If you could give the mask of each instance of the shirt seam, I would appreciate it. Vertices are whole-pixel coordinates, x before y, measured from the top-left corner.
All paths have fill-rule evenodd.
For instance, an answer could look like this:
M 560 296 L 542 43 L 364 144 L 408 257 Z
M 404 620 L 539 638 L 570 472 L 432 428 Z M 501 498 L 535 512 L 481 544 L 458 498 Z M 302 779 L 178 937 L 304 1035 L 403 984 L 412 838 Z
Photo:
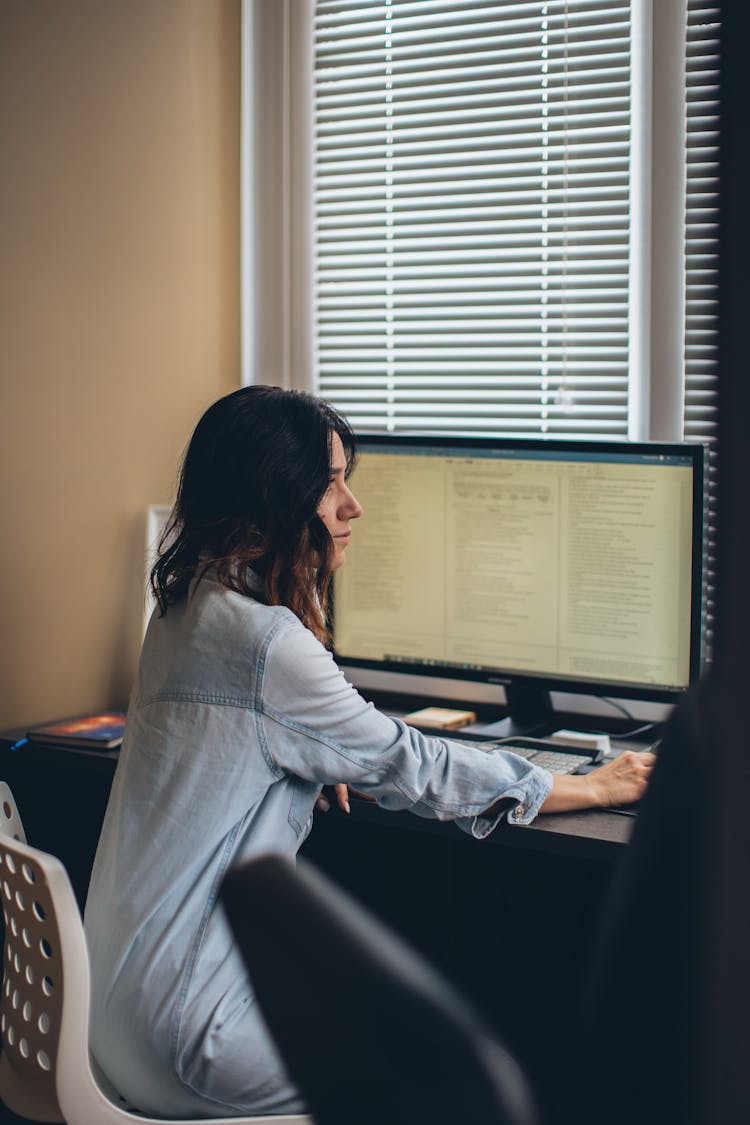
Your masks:
M 178 1077 L 180 1084 L 192 1093 L 213 1105 L 238 1111 L 243 1111 L 243 1117 L 246 1113 L 246 1107 L 241 1104 L 215 1098 L 205 1092 L 197 1085 L 184 1078 Z M 273 1090 L 279 1083 L 279 1073 L 273 1075 L 259 1087 L 253 1089 L 255 1099 L 261 1099 L 266 1092 Z M 273 1120 L 273 1116 L 269 1115 L 269 1125 Z M 210 1117 L 206 1124 L 210 1125 Z M 242 1125 L 241 1120 L 237 1125 Z M 168 1125 L 167 1120 L 164 1125 Z
M 211 692 L 173 689 L 161 691 L 155 693 L 141 701 L 141 706 L 145 707 L 158 702 L 199 702 L 232 707 L 244 710 L 253 710 L 253 700 L 249 698 L 223 695 Z
M 239 821 L 228 834 L 220 861 L 205 904 L 189 956 L 175 1007 L 170 1046 L 170 1061 L 179 1075 L 178 1047 L 184 1008 L 200 950 L 204 939 L 209 919 L 218 899 L 219 887 L 225 873 L 233 851 L 233 846 L 240 829 Z M 179 1081 L 183 1081 L 181 1074 Z

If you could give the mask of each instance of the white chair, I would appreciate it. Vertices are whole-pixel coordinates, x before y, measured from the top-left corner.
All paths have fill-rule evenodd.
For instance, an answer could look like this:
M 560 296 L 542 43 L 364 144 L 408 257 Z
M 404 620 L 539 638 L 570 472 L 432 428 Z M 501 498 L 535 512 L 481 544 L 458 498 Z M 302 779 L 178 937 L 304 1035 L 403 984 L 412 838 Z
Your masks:
M 90 980 L 88 955 L 80 912 L 66 872 L 59 860 L 7 835 L 0 837 L 0 885 L 5 923 L 4 972 L 0 1012 L 3 1049 L 0 1055 L 0 1098 L 11 1111 L 36 1121 L 63 1122 L 73 1125 L 167 1125 L 162 1121 L 127 1110 L 93 1072 L 88 1048 Z M 213 1125 L 313 1125 L 312 1118 L 302 1115 L 212 1119 Z M 170 1125 L 199 1125 L 185 1120 Z
M 5 781 L 0 781 L 0 835 L 6 835 L 16 840 L 26 843 L 26 837 L 19 812 L 9 785 Z

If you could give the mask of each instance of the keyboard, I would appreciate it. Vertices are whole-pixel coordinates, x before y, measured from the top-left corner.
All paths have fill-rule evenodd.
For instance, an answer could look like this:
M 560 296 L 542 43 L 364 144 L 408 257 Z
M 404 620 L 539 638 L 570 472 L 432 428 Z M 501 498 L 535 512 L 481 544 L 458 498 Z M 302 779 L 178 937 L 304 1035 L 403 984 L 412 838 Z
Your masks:
M 574 773 L 580 767 L 592 765 L 595 755 L 575 748 L 567 749 L 543 739 L 520 738 L 504 739 L 476 740 L 466 744 L 487 751 L 498 749 L 509 751 L 554 774 Z

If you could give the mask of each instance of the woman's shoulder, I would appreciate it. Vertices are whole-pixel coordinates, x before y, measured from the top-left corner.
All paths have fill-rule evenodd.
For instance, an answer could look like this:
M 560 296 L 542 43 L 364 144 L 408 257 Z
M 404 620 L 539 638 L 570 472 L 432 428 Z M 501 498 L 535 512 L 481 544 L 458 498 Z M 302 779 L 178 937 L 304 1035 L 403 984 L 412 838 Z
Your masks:
M 198 584 L 187 608 L 188 614 L 207 627 L 217 628 L 229 637 L 235 631 L 265 634 L 271 632 L 302 629 L 301 621 L 285 606 L 269 605 L 261 598 L 245 594 L 226 587 L 213 578 L 208 577 Z
M 262 677 L 269 651 L 279 637 L 293 636 L 307 632 L 293 613 L 284 607 L 266 605 L 260 601 L 228 589 L 216 581 L 206 580 L 197 584 L 190 597 L 170 607 L 162 618 L 152 621 L 142 649 L 139 678 L 142 692 L 149 696 L 162 692 L 244 700 L 255 697 L 257 684 Z
M 327 683 L 340 674 L 328 650 L 289 608 L 271 605 L 211 583 L 204 593 L 204 606 L 195 606 L 196 620 L 195 632 L 200 635 L 201 653 L 214 652 L 216 664 L 223 664 L 226 676 L 229 666 L 236 668 L 242 665 L 265 686 L 287 684 L 289 692 L 300 691 L 305 683 Z

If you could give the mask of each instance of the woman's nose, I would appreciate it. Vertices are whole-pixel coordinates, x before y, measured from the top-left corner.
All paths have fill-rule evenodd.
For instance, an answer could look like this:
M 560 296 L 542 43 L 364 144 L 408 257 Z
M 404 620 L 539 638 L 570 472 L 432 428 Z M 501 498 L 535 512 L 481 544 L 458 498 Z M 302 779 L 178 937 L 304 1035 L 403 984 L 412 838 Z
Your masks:
M 353 519 L 359 518 L 362 515 L 363 511 L 362 507 L 357 499 L 351 491 L 347 488 L 347 508 L 348 518 Z

